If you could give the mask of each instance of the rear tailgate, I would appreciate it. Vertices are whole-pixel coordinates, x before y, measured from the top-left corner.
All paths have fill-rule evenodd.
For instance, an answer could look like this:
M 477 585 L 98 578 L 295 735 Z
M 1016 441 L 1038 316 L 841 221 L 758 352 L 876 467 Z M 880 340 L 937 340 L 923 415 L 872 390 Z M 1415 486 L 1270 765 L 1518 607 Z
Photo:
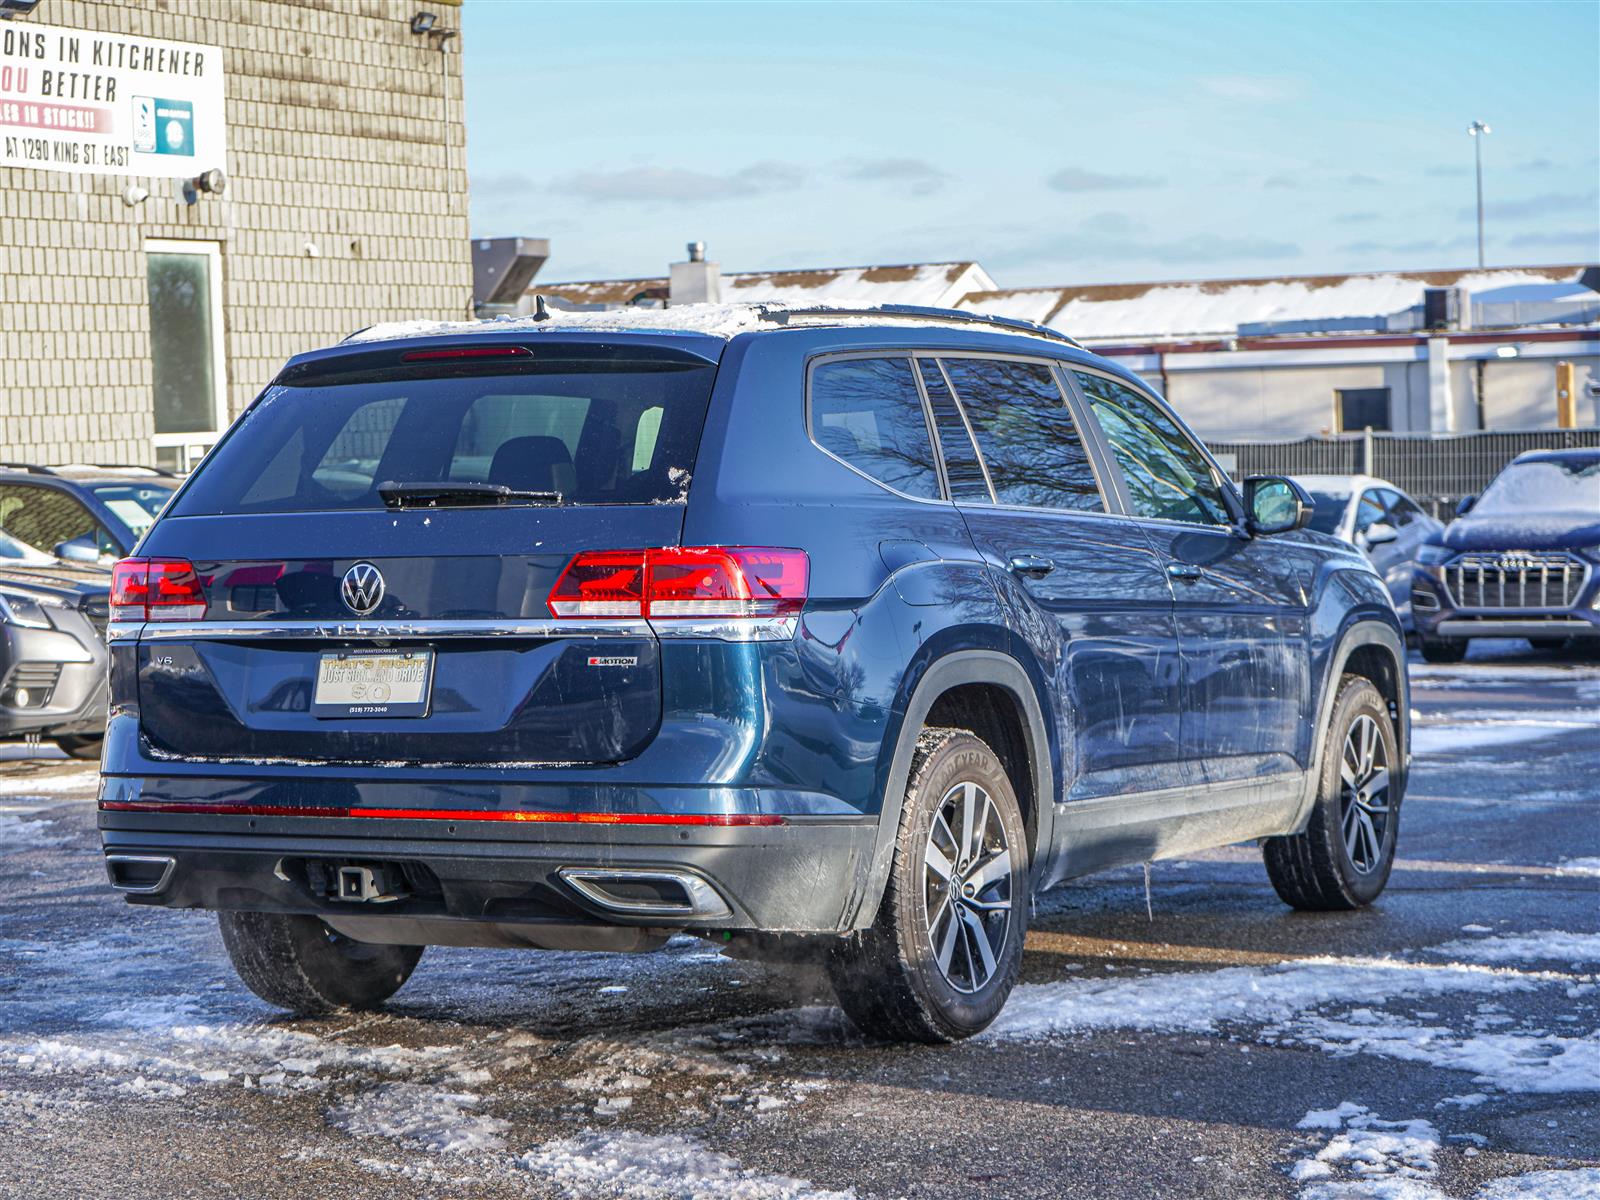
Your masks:
M 148 621 L 139 636 L 137 693 L 142 735 L 155 756 L 207 761 L 291 761 L 309 764 L 590 764 L 626 761 L 648 745 L 661 720 L 660 652 L 644 620 L 554 617 L 547 598 L 571 558 L 582 551 L 677 545 L 681 535 L 686 488 L 715 369 L 705 358 L 656 348 L 618 359 L 615 348 L 545 344 L 511 364 L 391 367 L 401 351 L 361 350 L 358 370 L 324 366 L 323 374 L 268 390 L 154 527 L 140 550 L 151 561 L 191 562 L 205 601 Z

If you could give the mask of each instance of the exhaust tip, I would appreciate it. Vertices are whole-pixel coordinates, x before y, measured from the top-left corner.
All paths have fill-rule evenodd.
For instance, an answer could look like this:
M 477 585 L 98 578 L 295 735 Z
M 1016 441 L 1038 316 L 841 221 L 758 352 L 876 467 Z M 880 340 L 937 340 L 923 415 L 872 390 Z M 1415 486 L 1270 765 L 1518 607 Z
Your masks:
M 557 871 L 558 876 L 590 903 L 608 912 L 631 917 L 650 916 L 709 919 L 731 916 L 731 908 L 707 880 L 691 872 L 666 869 L 563 867 Z
M 114 854 L 106 856 L 106 868 L 111 886 L 124 892 L 136 894 L 158 894 L 166 889 L 176 868 L 176 860 L 170 856 L 158 855 L 131 855 Z

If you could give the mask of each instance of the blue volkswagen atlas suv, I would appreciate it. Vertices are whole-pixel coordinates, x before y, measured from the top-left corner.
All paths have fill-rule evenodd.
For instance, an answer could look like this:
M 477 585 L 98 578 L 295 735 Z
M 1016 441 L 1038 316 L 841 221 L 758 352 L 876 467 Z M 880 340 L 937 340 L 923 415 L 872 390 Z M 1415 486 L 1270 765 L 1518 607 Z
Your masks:
M 1409 752 L 1403 636 L 1382 582 L 1357 549 L 1308 530 L 1310 499 L 1289 480 L 1252 478 L 1240 494 L 1167 405 L 1135 376 L 1044 329 L 933 310 L 807 310 L 735 306 L 587 314 L 367 333 L 290 361 L 180 491 L 114 577 L 112 694 L 98 813 L 110 882 L 136 904 L 215 909 L 238 974 L 267 1001 L 298 1012 L 378 1004 L 408 979 L 428 944 L 645 951 L 686 930 L 743 954 L 823 959 L 848 1014 L 874 1036 L 934 1041 L 970 1036 L 996 1017 L 1017 977 L 1032 894 L 1084 873 L 1259 838 L 1278 894 L 1299 909 L 1352 909 L 1380 894 L 1392 864 Z

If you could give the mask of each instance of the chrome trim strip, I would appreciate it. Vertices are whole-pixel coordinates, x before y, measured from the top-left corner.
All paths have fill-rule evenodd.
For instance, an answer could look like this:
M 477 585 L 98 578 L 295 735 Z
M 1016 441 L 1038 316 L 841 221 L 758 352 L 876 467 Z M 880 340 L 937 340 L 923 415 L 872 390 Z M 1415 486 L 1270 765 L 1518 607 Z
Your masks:
M 559 638 L 635 638 L 651 636 L 650 626 L 645 620 L 527 619 L 500 619 L 360 621 L 302 620 L 147 622 L 142 625 L 141 640 L 210 639 L 232 640 L 243 639 L 285 640 L 290 639 L 363 639 L 386 640 L 417 637 L 426 639 L 530 637 Z
M 656 636 L 662 640 L 705 639 L 742 643 L 791 641 L 795 636 L 800 619 L 795 616 L 748 619 L 720 618 L 676 618 L 666 621 L 653 621 L 649 623 Z
M 108 639 L 173 640 L 368 640 L 479 638 L 561 638 L 584 639 L 615 638 L 708 639 L 743 643 L 793 640 L 800 620 L 795 616 L 748 619 L 726 618 L 676 618 L 664 621 L 565 618 L 561 619 L 359 621 L 271 620 L 241 622 L 213 621 L 125 623 L 108 627 Z
M 158 894 L 166 889 L 175 870 L 176 862 L 173 857 L 162 855 L 139 855 L 111 854 L 106 856 L 108 878 L 112 886 L 118 890 L 134 894 Z M 120 883 L 111 869 L 112 865 L 117 863 L 136 864 L 160 864 L 164 867 L 162 873 L 156 884 L 145 886 L 132 886 Z
M 560 878 L 591 903 L 608 911 L 637 916 L 666 916 L 705 919 L 731 916 L 731 908 L 705 879 L 686 871 L 647 869 L 562 867 L 556 872 Z M 689 900 L 689 904 L 671 904 L 624 900 L 604 892 L 604 883 L 622 881 L 669 882 L 681 887 Z

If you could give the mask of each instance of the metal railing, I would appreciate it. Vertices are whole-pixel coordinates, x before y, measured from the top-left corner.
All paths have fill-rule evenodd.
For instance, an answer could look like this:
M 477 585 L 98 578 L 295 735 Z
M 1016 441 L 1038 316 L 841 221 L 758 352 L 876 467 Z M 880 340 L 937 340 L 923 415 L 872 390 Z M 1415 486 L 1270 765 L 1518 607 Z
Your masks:
M 1600 428 L 1516 431 L 1489 431 L 1459 434 L 1367 432 L 1280 442 L 1209 442 L 1210 448 L 1238 479 L 1251 474 L 1303 475 L 1308 474 L 1369 474 L 1392 482 L 1443 521 L 1451 519 L 1461 498 L 1481 492 L 1502 467 L 1517 455 L 1531 450 L 1600 447 Z

